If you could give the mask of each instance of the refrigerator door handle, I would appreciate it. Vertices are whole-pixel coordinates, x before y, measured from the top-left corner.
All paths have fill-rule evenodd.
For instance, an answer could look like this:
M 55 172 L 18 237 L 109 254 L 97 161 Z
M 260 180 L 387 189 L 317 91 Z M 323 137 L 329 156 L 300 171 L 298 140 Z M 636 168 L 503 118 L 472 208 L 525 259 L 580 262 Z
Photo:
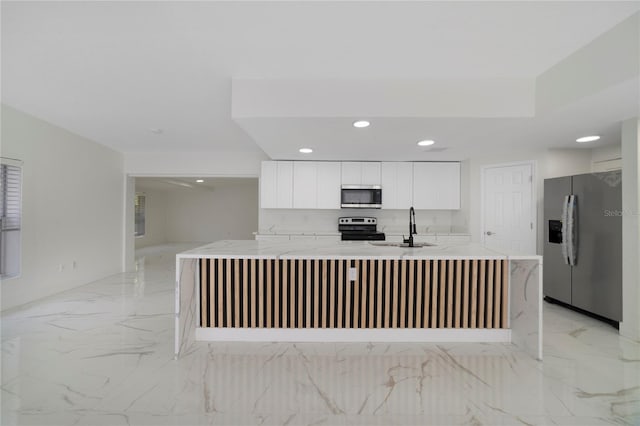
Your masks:
M 565 263 L 573 267 L 576 263 L 576 225 L 575 221 L 576 205 L 576 195 L 567 195 L 564 200 L 562 218 L 562 251 Z

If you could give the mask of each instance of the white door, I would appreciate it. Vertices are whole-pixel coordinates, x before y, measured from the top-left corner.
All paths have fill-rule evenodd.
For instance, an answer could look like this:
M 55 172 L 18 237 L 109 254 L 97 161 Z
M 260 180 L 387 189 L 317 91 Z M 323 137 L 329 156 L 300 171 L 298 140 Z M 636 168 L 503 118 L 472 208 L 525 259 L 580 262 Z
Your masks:
M 512 165 L 497 165 L 483 168 L 482 180 L 483 184 L 483 224 L 482 235 L 484 244 L 488 248 L 509 254 L 536 254 L 536 234 L 535 227 L 536 217 L 535 204 L 533 200 L 533 167 L 532 163 Z

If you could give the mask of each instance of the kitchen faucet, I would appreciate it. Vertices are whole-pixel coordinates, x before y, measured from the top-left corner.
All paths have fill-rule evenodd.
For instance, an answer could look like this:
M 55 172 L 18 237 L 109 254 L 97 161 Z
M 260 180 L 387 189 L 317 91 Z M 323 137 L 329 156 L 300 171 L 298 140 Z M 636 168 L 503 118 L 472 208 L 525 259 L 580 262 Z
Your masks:
M 408 243 L 409 248 L 410 247 L 414 247 L 414 242 L 413 235 L 417 233 L 417 229 L 415 221 L 415 211 L 413 205 L 409 210 L 409 238 L 405 239 L 403 234 L 403 243 Z

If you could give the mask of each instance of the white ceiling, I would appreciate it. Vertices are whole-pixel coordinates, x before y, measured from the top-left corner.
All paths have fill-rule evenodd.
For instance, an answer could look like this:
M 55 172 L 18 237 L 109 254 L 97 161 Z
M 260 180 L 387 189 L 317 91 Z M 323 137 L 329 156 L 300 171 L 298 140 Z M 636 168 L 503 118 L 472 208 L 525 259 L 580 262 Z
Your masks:
M 640 9 L 640 2 L 365 2 L 321 2 L 299 1 L 276 2 L 2 2 L 2 102 L 123 152 L 158 151 L 263 150 L 273 158 L 298 158 L 297 146 L 312 145 L 317 159 L 368 159 L 463 158 L 475 150 L 511 145 L 571 146 L 575 133 L 597 131 L 604 134 L 603 143 L 615 142 L 619 136 L 616 123 L 631 111 L 629 98 L 614 91 L 581 101 L 549 118 L 495 118 L 378 116 L 366 133 L 354 134 L 347 116 L 327 113 L 322 117 L 264 117 L 250 121 L 232 118 L 232 79 L 330 80 L 507 79 L 531 80 Z M 436 139 L 445 151 L 439 153 L 416 151 L 415 141 L 424 135 Z M 159 135 L 149 129 L 163 129 Z

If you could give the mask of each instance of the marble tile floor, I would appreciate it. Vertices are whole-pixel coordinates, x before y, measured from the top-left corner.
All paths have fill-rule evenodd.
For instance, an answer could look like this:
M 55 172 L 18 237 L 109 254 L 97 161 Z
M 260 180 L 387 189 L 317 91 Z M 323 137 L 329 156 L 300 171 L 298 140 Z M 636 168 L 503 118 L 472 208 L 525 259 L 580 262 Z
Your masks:
M 112 276 L 2 314 L 1 425 L 371 425 L 602 425 L 640 425 L 640 344 L 620 337 L 611 326 L 554 305 L 545 304 L 544 335 L 544 362 L 538 362 L 509 344 L 370 344 L 198 343 L 179 360 L 173 360 L 175 253 L 193 247 L 188 245 L 169 245 L 139 250 L 138 272 Z

